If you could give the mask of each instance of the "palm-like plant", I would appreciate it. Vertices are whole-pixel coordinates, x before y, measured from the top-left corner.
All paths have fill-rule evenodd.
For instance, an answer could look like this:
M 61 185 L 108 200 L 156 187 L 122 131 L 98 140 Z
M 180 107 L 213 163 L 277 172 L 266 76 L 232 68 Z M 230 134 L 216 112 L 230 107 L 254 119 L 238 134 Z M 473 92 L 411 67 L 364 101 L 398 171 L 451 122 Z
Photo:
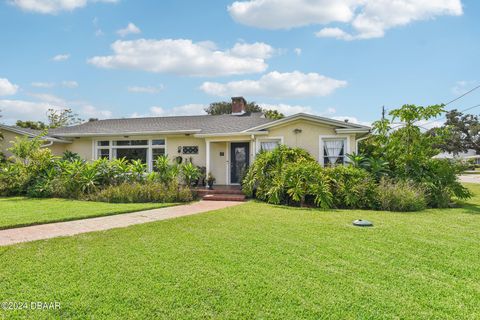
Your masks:
M 193 181 L 194 181 L 200 177 L 200 172 L 199 168 L 194 165 L 190 162 L 181 165 L 181 173 L 183 177 L 185 183 L 187 187 L 190 187 Z
M 367 159 L 366 157 L 360 154 L 355 153 L 351 153 L 346 155 L 350 163 L 353 167 L 359 168 L 363 168 L 365 163 L 366 163 Z
M 373 175 L 378 182 L 381 178 L 388 175 L 390 170 L 389 169 L 389 162 L 386 161 L 380 158 L 367 158 L 365 163 L 364 163 L 363 167 Z
M 132 175 L 132 178 L 137 181 L 143 181 L 147 168 L 147 165 L 140 160 L 132 160 L 128 167 L 129 171 Z

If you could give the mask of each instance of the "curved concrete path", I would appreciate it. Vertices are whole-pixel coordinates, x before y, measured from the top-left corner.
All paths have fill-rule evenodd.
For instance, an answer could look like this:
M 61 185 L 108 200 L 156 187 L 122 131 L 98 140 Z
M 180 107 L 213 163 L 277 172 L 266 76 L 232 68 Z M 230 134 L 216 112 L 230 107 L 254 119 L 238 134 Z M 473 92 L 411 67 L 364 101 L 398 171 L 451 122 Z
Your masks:
M 182 205 L 123 214 L 79 220 L 46 224 L 4 230 L 0 230 L 0 246 L 5 246 L 23 242 L 27 242 L 65 236 L 70 236 L 78 234 L 124 227 L 156 221 L 185 216 L 221 209 L 242 204 L 243 202 L 221 201 L 200 201 L 190 204 Z

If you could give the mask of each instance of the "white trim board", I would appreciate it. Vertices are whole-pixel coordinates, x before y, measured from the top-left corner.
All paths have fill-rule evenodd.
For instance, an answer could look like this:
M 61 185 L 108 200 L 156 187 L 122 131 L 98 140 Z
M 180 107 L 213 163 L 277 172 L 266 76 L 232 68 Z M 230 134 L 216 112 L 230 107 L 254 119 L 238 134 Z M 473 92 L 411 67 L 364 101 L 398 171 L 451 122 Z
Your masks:
M 350 148 L 350 144 L 351 140 L 350 135 L 319 135 L 319 150 L 318 161 L 322 167 L 323 165 L 324 167 L 324 150 L 323 139 L 345 139 L 346 143 L 344 153 L 344 163 L 348 162 L 348 158 L 345 156 L 350 153 L 351 153 Z

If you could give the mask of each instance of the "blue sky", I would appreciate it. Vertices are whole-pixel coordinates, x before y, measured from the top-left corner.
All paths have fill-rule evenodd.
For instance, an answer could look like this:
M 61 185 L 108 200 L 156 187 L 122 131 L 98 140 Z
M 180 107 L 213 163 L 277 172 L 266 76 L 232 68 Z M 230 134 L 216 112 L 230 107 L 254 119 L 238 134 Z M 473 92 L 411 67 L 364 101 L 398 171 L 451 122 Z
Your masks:
M 446 102 L 480 83 L 480 2 L 472 0 L 399 0 L 394 6 L 391 1 L 313 0 L 190 1 L 73 0 L 0 0 L 0 106 L 3 122 L 12 123 L 17 119 L 30 120 L 44 120 L 45 111 L 50 107 L 71 107 L 84 118 L 95 117 L 99 118 L 189 114 L 198 114 L 212 101 L 228 100 L 233 95 L 242 95 L 247 99 L 289 114 L 301 111 L 332 117 L 351 117 L 353 121 L 367 123 L 378 118 L 383 104 L 390 109 L 406 103 L 431 104 Z M 462 109 L 480 103 L 480 89 L 448 107 Z

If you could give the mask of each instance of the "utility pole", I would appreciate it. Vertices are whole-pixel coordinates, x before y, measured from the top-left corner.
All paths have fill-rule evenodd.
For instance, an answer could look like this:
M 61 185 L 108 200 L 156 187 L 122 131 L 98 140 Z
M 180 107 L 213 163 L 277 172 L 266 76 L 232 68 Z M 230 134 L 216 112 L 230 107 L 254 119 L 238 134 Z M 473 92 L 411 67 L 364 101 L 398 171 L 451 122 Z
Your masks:
M 385 111 L 385 106 L 382 106 L 382 120 L 385 120 L 385 115 L 386 109 Z

